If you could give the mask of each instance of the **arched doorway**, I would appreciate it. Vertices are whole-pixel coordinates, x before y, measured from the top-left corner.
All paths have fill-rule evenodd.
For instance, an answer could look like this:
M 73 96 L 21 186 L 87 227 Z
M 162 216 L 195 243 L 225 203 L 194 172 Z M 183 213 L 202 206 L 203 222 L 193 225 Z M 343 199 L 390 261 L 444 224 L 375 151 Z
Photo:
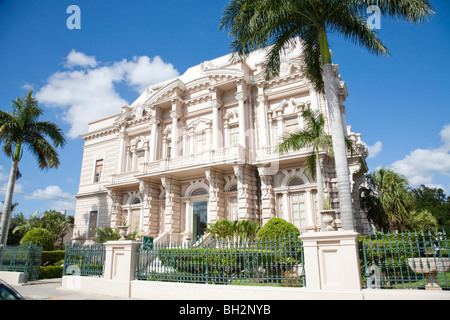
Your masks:
M 208 192 L 204 189 L 198 189 L 191 193 L 192 205 L 192 232 L 193 240 L 195 241 L 200 238 L 204 235 L 208 220 L 208 202 L 207 198 Z

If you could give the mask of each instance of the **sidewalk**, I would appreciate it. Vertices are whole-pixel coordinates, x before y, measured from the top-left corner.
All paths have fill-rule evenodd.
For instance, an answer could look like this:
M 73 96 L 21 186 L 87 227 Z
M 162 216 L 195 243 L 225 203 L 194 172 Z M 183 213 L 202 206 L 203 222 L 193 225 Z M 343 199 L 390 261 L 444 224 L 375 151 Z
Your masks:
M 27 300 L 135 300 L 133 299 L 127 299 L 119 297 L 107 296 L 93 294 L 89 293 L 85 293 L 78 291 L 73 291 L 65 290 L 61 289 L 61 278 L 55 279 L 48 279 L 44 280 L 34 281 L 21 285 L 11 285 L 17 291 Z

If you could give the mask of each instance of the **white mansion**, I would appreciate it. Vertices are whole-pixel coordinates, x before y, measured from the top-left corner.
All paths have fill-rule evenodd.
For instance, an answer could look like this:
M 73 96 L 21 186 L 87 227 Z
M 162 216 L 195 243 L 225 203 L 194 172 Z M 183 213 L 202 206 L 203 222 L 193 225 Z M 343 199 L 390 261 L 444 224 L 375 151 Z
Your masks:
M 328 116 L 327 103 L 323 96 L 316 93 L 301 71 L 298 49 L 294 49 L 283 58 L 279 77 L 269 80 L 265 80 L 263 70 L 264 50 L 252 53 L 245 62 L 232 62 L 229 55 L 212 60 L 193 67 L 177 78 L 151 86 L 130 106 L 124 106 L 119 114 L 90 123 L 88 132 L 82 136 L 85 142 L 79 190 L 75 196 L 77 200 L 73 240 L 83 242 L 94 239 L 96 227 L 116 227 L 122 224 L 122 218 L 126 219 L 131 232 L 137 229 L 143 235 L 179 241 L 187 240 L 203 235 L 206 224 L 224 218 L 231 220 L 256 220 L 263 224 L 273 217 L 280 217 L 294 224 L 301 230 L 320 230 L 321 224 L 318 204 L 317 183 L 305 170 L 305 158 L 312 151 L 307 149 L 280 155 L 274 150 L 283 132 L 300 129 L 304 122 L 300 112 L 306 108 L 317 109 Z M 365 215 L 360 213 L 358 189 L 367 171 L 366 161 L 367 149 L 360 135 L 352 132 L 350 127 L 344 127 L 348 137 L 354 141 L 357 154 L 348 156 L 350 177 L 352 184 L 356 229 L 361 233 L 365 224 Z M 333 159 L 323 152 L 320 159 L 324 192 L 331 198 L 331 206 L 339 212 L 336 178 Z M 346 84 L 341 81 L 336 68 L 336 80 L 339 84 L 342 115 L 343 119 L 345 114 L 344 102 L 347 96 Z

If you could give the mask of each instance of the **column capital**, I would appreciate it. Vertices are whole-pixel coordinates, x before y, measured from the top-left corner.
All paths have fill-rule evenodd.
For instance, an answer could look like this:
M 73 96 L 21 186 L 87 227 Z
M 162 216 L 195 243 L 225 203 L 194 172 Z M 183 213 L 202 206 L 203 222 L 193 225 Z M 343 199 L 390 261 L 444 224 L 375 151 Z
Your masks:
M 151 118 L 149 122 L 150 124 L 151 125 L 157 124 L 155 125 L 157 125 L 161 123 L 162 122 L 155 117 L 154 117 L 152 118 Z
M 181 118 L 181 114 L 177 111 L 176 110 L 172 110 L 170 113 L 170 117 L 173 119 L 179 120 L 177 119 Z
M 243 92 L 237 92 L 235 96 L 238 101 L 241 102 L 245 102 L 248 98 Z
M 223 104 L 222 105 L 221 101 L 216 100 L 212 100 L 211 102 L 210 100 L 210 105 L 213 109 L 217 110 L 221 108 Z

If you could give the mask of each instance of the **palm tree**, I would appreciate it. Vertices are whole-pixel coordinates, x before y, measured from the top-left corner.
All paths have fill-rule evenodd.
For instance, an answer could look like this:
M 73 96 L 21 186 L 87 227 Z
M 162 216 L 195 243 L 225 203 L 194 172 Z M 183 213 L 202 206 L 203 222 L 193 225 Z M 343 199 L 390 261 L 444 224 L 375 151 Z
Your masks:
M 57 168 L 59 165 L 59 156 L 52 144 L 45 137 L 49 138 L 55 147 L 63 147 L 66 141 L 64 136 L 60 129 L 54 124 L 48 121 L 38 121 L 39 117 L 43 114 L 43 110 L 40 108 L 36 99 L 32 97 L 32 91 L 30 90 L 24 100 L 18 98 L 13 102 L 13 112 L 0 111 L 0 140 L 3 144 L 3 150 L 7 156 L 12 157 L 12 162 L 8 185 L 3 208 L 3 213 L 1 223 L 0 240 L 0 244 L 5 244 L 7 239 L 8 229 L 11 213 L 11 205 L 13 197 L 15 183 L 18 172 L 18 165 L 23 155 L 23 151 L 25 147 L 36 157 L 40 169 Z
M 409 192 L 409 185 L 407 179 L 402 175 L 391 169 L 380 167 L 375 171 L 367 175 L 367 186 L 360 189 L 360 198 L 361 208 L 366 210 L 367 216 L 376 226 L 386 231 L 390 229 L 399 230 L 405 229 L 410 219 L 410 215 L 409 210 L 412 203 L 412 198 Z
M 306 74 L 317 91 L 325 94 L 328 106 L 339 194 L 342 228 L 346 230 L 354 230 L 353 213 L 347 157 L 345 145 L 345 131 L 342 120 L 338 92 L 338 86 L 328 41 L 329 32 L 336 33 L 378 55 L 389 55 L 388 49 L 377 36 L 376 31 L 370 29 L 363 17 L 366 13 L 367 7 L 373 4 L 377 4 L 382 15 L 414 23 L 421 23 L 434 13 L 434 9 L 427 0 L 416 0 L 412 1 L 394 0 L 321 0 L 231 0 L 224 10 L 219 29 L 228 29 L 233 39 L 231 47 L 240 58 L 244 58 L 254 50 L 270 46 L 265 63 L 266 79 L 280 73 L 280 58 L 289 44 L 294 44 L 297 37 L 302 38 L 302 57 Z
M 320 162 L 320 151 L 323 150 L 333 157 L 332 140 L 331 135 L 326 134 L 325 129 L 325 116 L 317 110 L 306 109 L 302 112 L 302 116 L 304 119 L 304 129 L 302 129 L 292 133 L 285 133 L 281 138 L 281 140 L 277 147 L 277 151 L 280 153 L 286 153 L 290 151 L 297 151 L 306 148 L 312 148 L 312 151 L 306 159 L 306 169 L 313 179 L 316 179 L 319 197 L 318 202 L 319 208 L 322 208 L 322 202 L 324 199 L 323 183 Z M 352 141 L 345 136 L 345 142 L 348 150 L 353 154 L 354 150 Z

